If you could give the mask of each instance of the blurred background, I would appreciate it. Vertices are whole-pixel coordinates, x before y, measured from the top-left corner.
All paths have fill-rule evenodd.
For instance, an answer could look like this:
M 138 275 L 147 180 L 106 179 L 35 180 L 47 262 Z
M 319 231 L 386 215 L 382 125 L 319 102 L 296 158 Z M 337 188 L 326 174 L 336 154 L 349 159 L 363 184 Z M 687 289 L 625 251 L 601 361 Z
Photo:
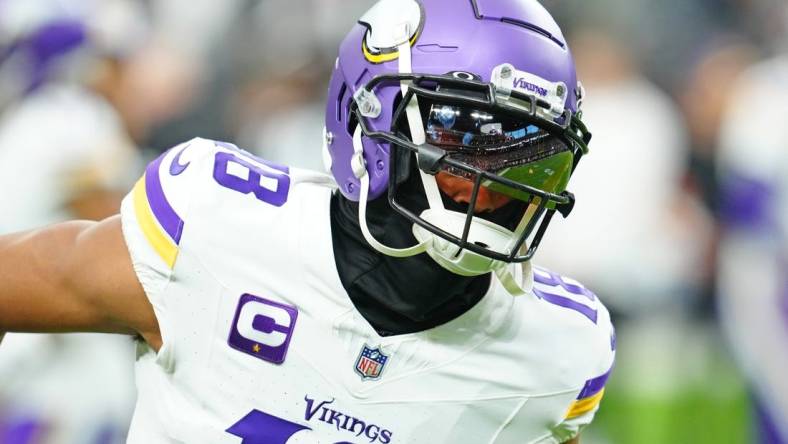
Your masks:
M 788 6 L 785 0 L 543 0 L 570 40 L 587 93 L 583 115 L 595 137 L 570 186 L 579 199 L 571 219 L 554 221 L 535 261 L 575 278 L 595 290 L 612 311 L 618 331 L 617 365 L 595 424 L 583 433 L 583 444 L 788 443 L 788 98 Z M 320 149 L 325 93 L 339 40 L 373 0 L 0 0 L 0 234 L 73 218 L 99 219 L 113 213 L 147 161 L 173 145 L 197 136 L 229 141 L 279 163 L 322 170 Z M 8 335 L 0 351 L 0 444 L 107 444 L 123 442 L 134 401 L 133 375 L 134 345 L 130 338 L 95 335 L 16 335 Z

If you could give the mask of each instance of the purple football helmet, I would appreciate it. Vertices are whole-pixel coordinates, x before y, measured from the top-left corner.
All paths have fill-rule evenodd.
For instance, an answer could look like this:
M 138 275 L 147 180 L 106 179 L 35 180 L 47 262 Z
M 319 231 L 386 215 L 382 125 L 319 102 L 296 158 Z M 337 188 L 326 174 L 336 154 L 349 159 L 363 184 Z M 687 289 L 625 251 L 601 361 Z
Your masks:
M 530 260 L 555 210 L 567 216 L 575 198 L 565 190 L 569 177 L 587 148 L 590 135 L 580 120 L 579 110 L 583 92 L 577 80 L 572 56 L 557 24 L 538 2 L 531 0 L 382 0 L 363 16 L 342 42 L 329 88 L 326 112 L 325 146 L 332 173 L 344 197 L 360 203 L 362 219 L 365 200 L 378 199 L 386 190 L 391 207 L 414 223 L 414 234 L 421 244 L 408 251 L 389 249 L 366 237 L 375 248 L 387 254 L 406 256 L 425 251 L 440 263 L 458 274 L 473 275 L 494 270 L 506 263 Z M 472 214 L 479 190 L 483 186 L 525 203 L 521 223 L 506 229 Z M 459 213 L 443 209 L 433 175 L 442 171 L 471 180 L 475 184 L 469 210 Z M 401 183 L 420 174 L 431 208 L 424 212 L 407 208 L 397 199 Z

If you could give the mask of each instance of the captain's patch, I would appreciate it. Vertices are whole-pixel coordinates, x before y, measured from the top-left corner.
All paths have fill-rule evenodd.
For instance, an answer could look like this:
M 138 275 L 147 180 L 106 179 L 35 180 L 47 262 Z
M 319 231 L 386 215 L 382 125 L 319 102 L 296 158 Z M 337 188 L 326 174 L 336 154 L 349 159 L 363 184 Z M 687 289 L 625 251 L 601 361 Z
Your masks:
M 278 364 L 284 362 L 299 311 L 294 307 L 249 294 L 245 294 L 240 297 L 228 340 L 230 347 L 263 360 Z

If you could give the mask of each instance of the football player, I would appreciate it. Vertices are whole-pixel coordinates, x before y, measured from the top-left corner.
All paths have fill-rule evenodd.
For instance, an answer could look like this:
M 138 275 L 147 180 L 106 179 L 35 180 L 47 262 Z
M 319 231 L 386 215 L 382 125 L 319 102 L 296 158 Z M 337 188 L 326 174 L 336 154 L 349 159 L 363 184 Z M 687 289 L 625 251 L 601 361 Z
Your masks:
M 788 55 L 783 54 L 757 64 L 744 73 L 733 85 L 734 94 L 720 132 L 721 149 L 718 160 L 723 196 L 723 234 L 720 247 L 718 284 L 721 325 L 750 384 L 756 407 L 754 416 L 760 435 L 757 442 L 763 444 L 788 444 L 788 382 L 785 377 L 788 360 L 788 281 L 786 273 L 788 253 L 788 130 L 783 122 L 788 106 Z M 745 99 L 757 109 L 767 109 L 771 112 L 754 115 L 743 110 L 738 106 Z
M 565 188 L 591 137 L 579 118 L 583 91 L 577 80 L 571 54 L 557 24 L 536 1 L 381 0 L 365 14 L 342 42 L 327 96 L 324 153 L 330 176 L 292 168 L 262 160 L 228 143 L 196 139 L 173 148 L 151 163 L 122 205 L 120 214 L 99 223 L 73 222 L 0 238 L 0 331 L 107 331 L 140 336 L 136 368 L 139 398 L 128 441 L 132 443 L 556 443 L 573 442 L 598 409 L 613 362 L 615 339 L 607 310 L 593 293 L 574 280 L 532 265 L 531 260 L 554 213 L 569 214 L 574 198 Z

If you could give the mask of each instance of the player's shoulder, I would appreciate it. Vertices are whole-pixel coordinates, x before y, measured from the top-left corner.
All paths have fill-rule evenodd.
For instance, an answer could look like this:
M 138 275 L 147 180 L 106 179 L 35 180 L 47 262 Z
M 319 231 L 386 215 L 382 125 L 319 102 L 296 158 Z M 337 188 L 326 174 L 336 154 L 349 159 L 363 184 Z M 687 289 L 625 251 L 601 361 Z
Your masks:
M 550 332 L 552 346 L 572 354 L 578 365 L 589 367 L 583 370 L 593 375 L 600 375 L 608 371 L 613 363 L 616 346 L 615 330 L 609 312 L 600 297 L 580 282 L 572 278 L 542 267 L 533 266 L 533 277 L 532 302 L 527 309 L 536 311 L 529 316 L 539 317 L 540 328 Z
M 537 360 L 550 366 L 538 375 L 545 387 L 570 390 L 574 398 L 567 410 L 566 419 L 591 417 L 598 407 L 603 395 L 605 386 L 614 366 L 616 347 L 616 336 L 609 312 L 599 297 L 579 281 L 543 267 L 533 266 L 533 287 L 530 297 L 526 296 L 520 304 L 523 329 L 528 334 L 528 354 L 538 356 Z
M 218 236 L 225 251 L 233 251 L 228 245 L 248 243 L 253 237 L 270 244 L 291 234 L 304 209 L 328 200 L 332 184 L 327 175 L 292 168 L 262 159 L 229 143 L 200 138 L 196 138 L 168 150 L 148 164 L 143 175 L 124 201 L 120 211 L 130 250 L 138 243 L 146 244 L 144 250 L 153 250 L 160 259 L 159 263 L 166 269 L 173 269 L 178 254 L 185 248 L 207 247 Z
M 279 164 L 259 157 L 230 143 L 200 138 L 196 138 L 170 149 L 147 166 L 144 179 L 154 189 L 146 190 L 149 194 L 161 194 L 161 200 L 166 200 L 174 210 L 186 213 L 201 203 L 207 207 L 217 210 L 222 206 L 250 206 L 259 211 L 285 207 L 287 203 L 295 201 L 299 197 L 319 189 L 331 188 L 332 182 L 328 175 Z
M 533 273 L 533 295 L 546 307 L 551 307 L 554 314 L 565 323 L 575 325 L 591 332 L 598 331 L 601 335 L 613 329 L 609 313 L 601 298 L 582 283 L 577 280 L 544 267 L 534 265 L 532 269 Z

